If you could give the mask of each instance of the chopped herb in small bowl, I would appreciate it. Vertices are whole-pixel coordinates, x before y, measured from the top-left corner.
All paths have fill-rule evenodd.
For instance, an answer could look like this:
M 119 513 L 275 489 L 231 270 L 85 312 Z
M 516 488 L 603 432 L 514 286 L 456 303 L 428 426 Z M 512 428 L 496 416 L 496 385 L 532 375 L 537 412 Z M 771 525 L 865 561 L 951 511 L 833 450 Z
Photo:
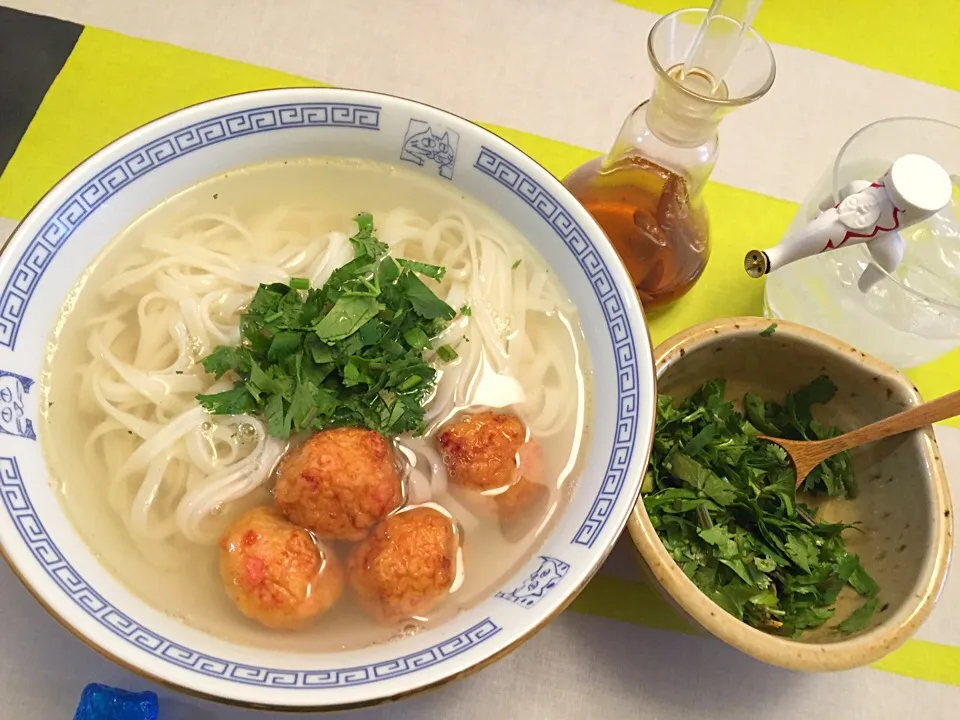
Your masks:
M 743 397 L 744 414 L 724 399 L 725 381 L 713 379 L 676 405 L 672 397 L 659 395 L 656 431 L 650 465 L 642 490 L 644 506 L 664 546 L 686 575 L 721 608 L 754 627 L 794 637 L 833 618 L 837 596 L 846 586 L 871 600 L 879 590 L 853 553 L 847 552 L 844 534 L 856 528 L 819 519 L 816 510 L 794 494 L 794 472 L 782 448 L 756 438 L 760 434 L 797 439 L 820 439 L 838 434 L 837 429 L 820 425 L 811 417 L 812 404 L 830 402 L 837 390 L 825 375 L 787 396 L 783 404 L 768 402 L 753 392 Z M 809 475 L 803 487 L 812 496 L 846 497 L 857 489 L 848 453 L 842 453 L 825 461 Z M 842 633 L 863 629 L 877 603 L 870 600 L 837 627 Z
M 952 515 L 948 486 L 931 429 L 871 443 L 822 463 L 795 492 L 793 469 L 780 447 L 757 439 L 758 434 L 815 439 L 866 425 L 922 401 L 912 383 L 895 369 L 835 339 L 789 321 L 777 320 L 773 333 L 768 319 L 741 317 L 709 321 L 670 337 L 654 349 L 659 397 L 637 399 L 657 404 L 657 420 L 641 495 L 627 526 L 637 551 L 641 572 L 690 620 L 737 649 L 767 663 L 802 671 L 845 670 L 873 663 L 907 640 L 931 611 L 944 584 L 952 543 Z

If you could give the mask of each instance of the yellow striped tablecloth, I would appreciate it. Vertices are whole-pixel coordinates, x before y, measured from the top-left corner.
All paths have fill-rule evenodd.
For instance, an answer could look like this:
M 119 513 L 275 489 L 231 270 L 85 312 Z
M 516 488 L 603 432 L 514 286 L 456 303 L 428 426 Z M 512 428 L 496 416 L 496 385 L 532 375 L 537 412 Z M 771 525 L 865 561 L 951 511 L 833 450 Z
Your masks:
M 672 0 L 447 0 L 341 2 L 316 0 L 97 0 L 0 0 L 0 4 L 72 21 L 84 26 L 64 65 L 44 96 L 0 178 L 0 240 L 50 185 L 92 152 L 137 125 L 191 103 L 249 89 L 327 83 L 408 95 L 474 119 L 527 152 L 559 176 L 607 148 L 626 112 L 649 93 L 652 81 L 643 44 L 656 16 L 680 6 Z M 620 548 L 566 614 L 518 651 L 489 669 L 421 699 L 355 714 L 359 718 L 578 718 L 616 715 L 643 718 L 800 718 L 823 712 L 848 717 L 960 718 L 960 577 L 951 579 L 936 611 L 914 640 L 870 668 L 828 676 L 803 676 L 763 666 L 684 625 L 639 577 L 624 546 Z M 684 300 L 651 323 L 655 341 L 710 317 L 760 313 L 762 287 L 738 270 L 748 248 L 777 241 L 801 199 L 850 133 L 873 120 L 894 115 L 921 115 L 960 123 L 960 0 L 927 0 L 914 4 L 861 0 L 766 0 L 755 26 L 774 46 L 779 72 L 773 91 L 759 103 L 726 119 L 721 129 L 721 159 L 707 192 L 715 251 L 704 278 Z M 35 606 L 5 567 L 0 569 L 0 718 L 69 718 L 84 683 L 100 681 L 135 689 L 145 684 L 86 649 Z M 160 689 L 163 720 L 247 717 L 246 713 L 191 700 Z M 959 351 L 910 373 L 926 397 L 956 388 L 960 374 Z M 941 426 L 938 433 L 953 488 L 960 488 L 960 430 Z

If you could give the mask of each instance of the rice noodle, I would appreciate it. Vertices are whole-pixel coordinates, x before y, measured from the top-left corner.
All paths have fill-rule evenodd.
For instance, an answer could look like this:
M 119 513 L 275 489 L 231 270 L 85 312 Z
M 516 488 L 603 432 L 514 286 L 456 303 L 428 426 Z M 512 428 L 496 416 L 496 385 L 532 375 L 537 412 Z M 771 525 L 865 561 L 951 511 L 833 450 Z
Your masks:
M 90 320 L 87 334 L 88 364 L 78 369 L 79 407 L 92 416 L 92 429 L 83 451 L 89 472 L 99 472 L 111 507 L 119 514 L 137 545 L 156 557 L 167 557 L 170 544 L 213 543 L 231 516 L 231 508 L 267 481 L 286 444 L 268 436 L 263 421 L 251 416 L 210 416 L 195 402 L 196 393 L 216 392 L 230 386 L 229 378 L 215 383 L 197 362 L 217 345 L 239 343 L 238 317 L 260 282 L 284 282 L 296 275 L 320 286 L 354 254 L 346 234 L 328 231 L 333 225 L 320 211 L 285 205 L 246 223 L 228 214 L 200 213 L 187 218 L 164 233 L 148 235 L 97 291 L 106 311 Z M 492 406 L 513 405 L 537 437 L 547 436 L 561 428 L 575 409 L 569 399 L 576 390 L 576 369 L 568 365 L 575 354 L 557 347 L 572 340 L 560 318 L 573 312 L 547 267 L 521 243 L 494 229 L 476 227 L 462 212 L 446 212 L 433 222 L 402 208 L 375 217 L 378 237 L 389 246 L 391 255 L 447 267 L 443 281 L 424 280 L 456 310 L 469 305 L 471 314 L 458 317 L 433 344 L 454 346 L 460 357 L 445 365 L 428 353 L 440 376 L 426 415 L 430 429 L 480 399 Z M 410 502 L 423 503 L 447 489 L 441 459 L 426 441 L 410 439 L 425 462 L 414 470 L 408 490 Z M 459 504 L 453 512 L 467 529 L 479 521 Z

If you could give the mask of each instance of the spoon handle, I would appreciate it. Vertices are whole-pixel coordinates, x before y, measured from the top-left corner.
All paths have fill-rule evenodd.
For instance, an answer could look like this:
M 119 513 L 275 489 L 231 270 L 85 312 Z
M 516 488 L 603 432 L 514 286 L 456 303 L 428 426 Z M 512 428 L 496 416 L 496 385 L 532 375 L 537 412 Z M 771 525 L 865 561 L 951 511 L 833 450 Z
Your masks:
M 960 389 L 929 402 L 924 403 L 858 429 L 828 440 L 824 444 L 829 444 L 832 454 L 887 437 L 916 429 L 960 414 Z

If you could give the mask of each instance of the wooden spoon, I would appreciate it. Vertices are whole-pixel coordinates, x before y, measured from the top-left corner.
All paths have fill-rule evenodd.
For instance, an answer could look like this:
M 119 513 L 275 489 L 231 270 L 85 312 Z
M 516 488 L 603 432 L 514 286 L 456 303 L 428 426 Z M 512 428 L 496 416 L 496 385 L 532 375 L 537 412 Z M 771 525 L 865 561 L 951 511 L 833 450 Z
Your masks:
M 856 430 L 826 440 L 806 441 L 790 440 L 761 435 L 760 438 L 781 446 L 786 452 L 796 471 L 796 485 L 798 489 L 811 470 L 824 460 L 842 451 L 847 450 L 894 435 L 917 429 L 936 422 L 960 415 L 960 389 L 934 400 L 906 410 Z

